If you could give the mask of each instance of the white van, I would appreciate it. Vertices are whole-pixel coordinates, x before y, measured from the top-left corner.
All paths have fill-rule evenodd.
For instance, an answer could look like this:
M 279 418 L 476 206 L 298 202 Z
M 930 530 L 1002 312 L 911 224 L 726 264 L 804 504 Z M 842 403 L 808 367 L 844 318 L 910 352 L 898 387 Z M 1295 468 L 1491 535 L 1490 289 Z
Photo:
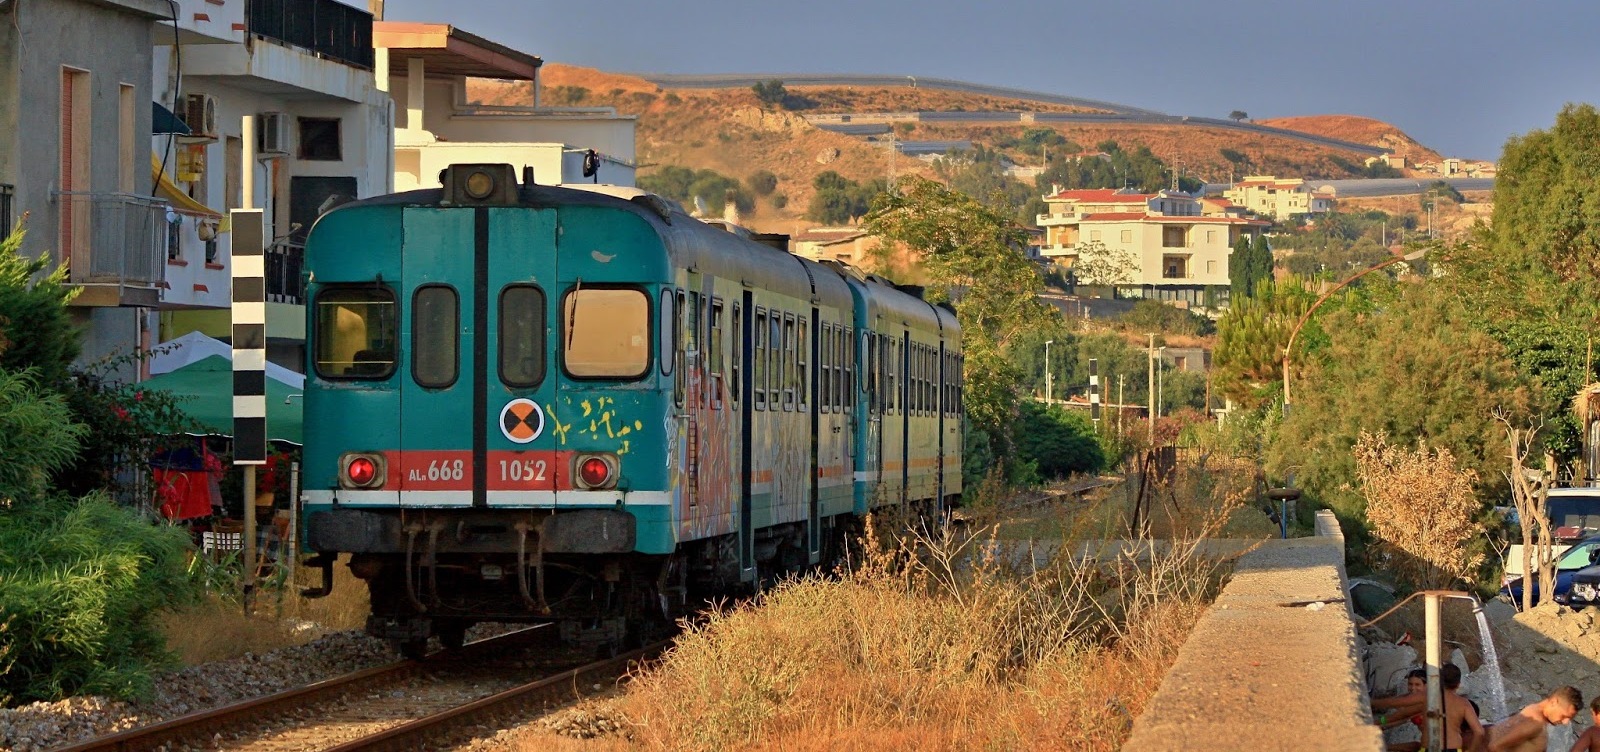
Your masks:
M 1547 513 L 1552 525 L 1552 532 L 1557 541 L 1552 547 L 1552 555 L 1559 555 L 1572 543 L 1600 532 L 1600 486 L 1550 489 L 1547 495 Z M 1505 582 L 1522 575 L 1522 544 L 1515 544 L 1508 547 L 1505 562 Z M 1509 521 L 1518 522 L 1514 508 L 1508 516 Z

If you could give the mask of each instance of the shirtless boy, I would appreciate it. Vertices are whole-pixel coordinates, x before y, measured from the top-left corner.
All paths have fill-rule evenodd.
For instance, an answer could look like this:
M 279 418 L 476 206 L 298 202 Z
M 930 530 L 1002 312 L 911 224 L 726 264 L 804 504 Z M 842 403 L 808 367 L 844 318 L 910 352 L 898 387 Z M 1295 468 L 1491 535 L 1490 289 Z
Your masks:
M 1445 742 L 1444 749 L 1448 752 L 1469 749 L 1484 737 L 1484 731 L 1474 707 L 1469 700 L 1458 693 L 1462 677 L 1461 669 L 1454 664 L 1446 664 L 1440 670 L 1440 681 L 1443 688 Z M 1426 730 L 1424 719 L 1427 705 L 1426 689 L 1421 677 L 1408 677 L 1411 692 L 1406 695 L 1374 702 L 1374 707 L 1385 706 L 1407 715 L 1414 715 L 1413 720 Z M 1413 743 L 1402 745 L 1406 749 L 1420 749 L 1426 747 L 1426 732 L 1423 744 Z M 1401 746 L 1394 746 L 1390 750 L 1400 750 Z
M 1579 737 L 1571 748 L 1570 752 L 1600 752 L 1600 696 L 1590 702 L 1590 708 L 1595 724 L 1588 729 Z
M 1487 745 L 1479 744 L 1477 749 L 1492 752 L 1544 752 L 1547 742 L 1546 724 L 1563 725 L 1572 720 L 1582 703 L 1581 693 L 1575 687 L 1567 686 L 1559 689 L 1539 702 L 1524 708 L 1518 713 L 1494 725 L 1487 736 Z

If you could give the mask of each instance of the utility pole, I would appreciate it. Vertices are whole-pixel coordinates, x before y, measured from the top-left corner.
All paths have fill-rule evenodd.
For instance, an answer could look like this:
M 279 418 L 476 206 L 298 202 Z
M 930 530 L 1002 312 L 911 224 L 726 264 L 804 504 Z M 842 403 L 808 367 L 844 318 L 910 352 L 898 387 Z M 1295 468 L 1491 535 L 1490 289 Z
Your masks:
M 1147 424 L 1147 439 L 1153 447 L 1154 441 L 1155 405 L 1156 384 L 1155 379 L 1155 358 L 1154 333 L 1150 333 L 1148 351 Z
M 1047 340 L 1045 344 L 1045 361 L 1046 399 L 1047 405 L 1053 404 L 1053 390 L 1052 373 L 1050 355 L 1050 347 L 1053 343 L 1053 340 Z
M 1118 380 L 1117 421 L 1117 431 L 1119 438 L 1122 434 L 1121 430 L 1123 425 L 1122 420 L 1122 412 L 1125 406 L 1125 397 L 1124 393 L 1125 379 L 1125 374 L 1118 373 Z
M 1164 396 L 1164 356 L 1165 346 L 1159 348 L 1156 366 L 1157 382 L 1155 405 L 1156 404 L 1157 417 L 1159 418 L 1163 408 Z

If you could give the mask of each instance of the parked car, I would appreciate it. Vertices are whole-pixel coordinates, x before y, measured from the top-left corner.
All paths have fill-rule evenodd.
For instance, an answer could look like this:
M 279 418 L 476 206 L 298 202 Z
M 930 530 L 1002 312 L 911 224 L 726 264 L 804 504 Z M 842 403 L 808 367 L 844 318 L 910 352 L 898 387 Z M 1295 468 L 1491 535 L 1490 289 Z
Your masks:
M 1600 535 L 1595 535 L 1578 541 L 1561 552 L 1556 561 L 1556 576 L 1553 598 L 1556 602 L 1573 607 L 1588 605 L 1600 600 L 1596 590 L 1600 588 L 1600 566 L 1593 566 L 1600 557 Z M 1537 584 L 1538 576 L 1536 572 L 1529 577 L 1513 577 L 1501 588 L 1500 595 L 1509 597 L 1513 604 L 1520 608 L 1524 581 L 1530 579 Z M 1537 604 L 1543 588 L 1535 588 L 1533 604 Z M 1580 592 L 1578 585 L 1581 581 L 1584 585 Z M 1581 572 L 1585 577 L 1579 578 Z

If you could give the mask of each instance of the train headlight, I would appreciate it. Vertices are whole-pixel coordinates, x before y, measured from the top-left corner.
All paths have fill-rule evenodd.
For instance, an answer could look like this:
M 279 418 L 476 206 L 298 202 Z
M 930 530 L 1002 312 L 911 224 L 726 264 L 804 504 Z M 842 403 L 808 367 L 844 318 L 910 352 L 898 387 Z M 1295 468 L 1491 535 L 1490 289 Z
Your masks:
M 340 477 L 341 485 L 347 488 L 365 489 L 381 487 L 385 481 L 386 465 L 382 456 L 377 454 L 354 453 L 344 455 L 341 459 L 341 470 Z
M 583 454 L 575 458 L 575 485 L 579 488 L 585 490 L 605 489 L 614 487 L 617 481 L 618 471 L 618 462 L 615 456 L 606 454 Z
M 464 187 L 467 195 L 473 199 L 482 200 L 488 198 L 494 190 L 495 184 L 494 178 L 485 171 L 472 171 L 466 178 Z

